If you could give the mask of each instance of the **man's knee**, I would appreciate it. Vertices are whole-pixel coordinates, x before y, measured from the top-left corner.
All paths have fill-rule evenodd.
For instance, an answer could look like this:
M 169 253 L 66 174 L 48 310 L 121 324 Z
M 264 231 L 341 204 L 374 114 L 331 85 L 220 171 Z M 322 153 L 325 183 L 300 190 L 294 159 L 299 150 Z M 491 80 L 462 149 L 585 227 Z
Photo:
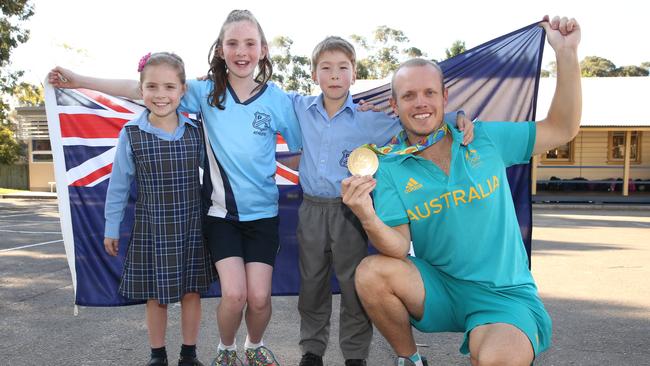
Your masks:
M 470 344 L 472 366 L 490 366 L 495 365 L 516 366 L 518 365 L 527 366 L 531 364 L 534 358 L 534 352 L 526 336 L 518 330 L 514 330 L 510 325 L 496 323 L 491 325 L 475 328 L 470 335 L 470 342 L 475 344 Z
M 523 354 L 509 350 L 489 348 L 486 347 L 478 351 L 477 355 L 471 354 L 471 362 L 473 366 L 528 366 L 532 363 L 533 359 L 524 354 Z
M 354 275 L 355 285 L 358 293 L 361 290 L 368 290 L 373 289 L 376 285 L 381 283 L 382 272 L 380 271 L 381 267 L 378 262 L 381 260 L 380 255 L 372 255 L 363 259 L 357 267 Z

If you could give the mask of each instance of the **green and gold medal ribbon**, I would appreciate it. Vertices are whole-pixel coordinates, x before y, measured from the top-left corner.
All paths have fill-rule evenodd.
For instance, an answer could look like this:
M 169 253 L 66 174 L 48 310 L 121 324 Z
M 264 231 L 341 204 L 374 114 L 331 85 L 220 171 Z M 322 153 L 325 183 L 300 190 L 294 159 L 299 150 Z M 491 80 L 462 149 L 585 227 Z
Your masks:
M 415 145 L 410 145 L 406 132 L 403 130 L 391 139 L 389 143 L 382 147 L 378 147 L 374 144 L 365 144 L 355 149 L 348 157 L 347 165 L 350 172 L 354 175 L 360 176 L 373 175 L 376 171 L 379 165 L 377 155 L 395 155 L 412 154 L 422 150 L 434 144 L 442 139 L 449 131 L 447 124 L 443 124 L 441 127 L 416 143 Z
M 449 132 L 449 126 L 444 122 L 442 126 L 414 145 L 411 145 L 405 130 L 400 131 L 397 135 L 392 138 L 386 146 L 378 147 L 374 144 L 367 144 L 363 146 L 373 151 L 377 154 L 384 155 L 397 155 L 412 154 L 425 149 L 439 141 Z

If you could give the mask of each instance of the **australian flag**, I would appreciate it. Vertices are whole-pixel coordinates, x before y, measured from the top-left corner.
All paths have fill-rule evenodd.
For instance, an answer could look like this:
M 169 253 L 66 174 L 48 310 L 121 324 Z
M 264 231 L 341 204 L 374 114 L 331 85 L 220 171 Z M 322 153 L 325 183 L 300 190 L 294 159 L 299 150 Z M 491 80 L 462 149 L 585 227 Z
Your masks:
M 134 102 L 85 89 L 55 89 L 46 84 L 46 108 L 54 161 L 63 237 L 75 293 L 75 304 L 87 306 L 117 306 L 135 303 L 117 294 L 128 237 L 123 235 L 118 259 L 106 255 L 103 245 L 104 221 L 103 213 L 106 191 L 110 177 L 118 134 L 124 124 L 141 113 L 144 107 Z M 534 120 L 536 100 L 544 41 L 544 30 L 535 23 L 486 43 L 440 63 L 445 75 L 445 83 L 449 90 L 448 110 L 463 109 L 467 115 L 481 120 L 520 121 Z M 295 232 L 297 224 L 297 209 L 302 197 L 296 168 L 299 154 L 289 152 L 282 137 L 278 136 L 276 159 L 277 163 L 276 181 L 280 190 L 280 220 L 281 250 L 276 262 L 273 279 L 273 294 L 297 294 L 299 287 L 297 244 Z M 530 196 L 530 165 L 509 167 L 508 176 L 523 237 L 529 253 L 532 230 L 532 214 Z M 390 86 L 385 85 L 354 96 L 355 100 L 364 99 L 387 108 Z M 136 194 L 132 194 L 130 206 L 125 215 L 123 227 L 127 233 L 133 222 L 133 204 Z M 219 295 L 218 283 L 214 285 L 209 295 Z

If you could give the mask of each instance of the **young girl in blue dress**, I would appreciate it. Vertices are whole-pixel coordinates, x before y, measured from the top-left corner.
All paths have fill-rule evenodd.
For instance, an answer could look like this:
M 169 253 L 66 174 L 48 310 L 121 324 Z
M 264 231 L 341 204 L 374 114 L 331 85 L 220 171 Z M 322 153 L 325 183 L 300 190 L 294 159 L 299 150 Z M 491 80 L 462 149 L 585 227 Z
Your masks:
M 176 54 L 161 52 L 144 56 L 140 63 L 140 88 L 146 109 L 139 117 L 125 124 L 119 135 L 115 159 L 107 193 L 105 211 L 106 220 L 104 245 L 108 255 L 117 256 L 120 224 L 123 218 L 132 182 L 136 181 L 137 191 L 134 225 L 127 252 L 119 292 L 127 298 L 146 300 L 146 321 L 151 349 L 151 359 L 147 366 L 164 366 L 168 364 L 165 346 L 168 304 L 181 301 L 182 344 L 178 366 L 202 365 L 195 354 L 201 314 L 200 293 L 206 291 L 215 277 L 208 251 L 204 246 L 201 225 L 201 205 L 199 173 L 198 169 L 205 154 L 202 129 L 198 122 L 191 120 L 177 111 L 181 98 L 186 91 L 184 63 Z

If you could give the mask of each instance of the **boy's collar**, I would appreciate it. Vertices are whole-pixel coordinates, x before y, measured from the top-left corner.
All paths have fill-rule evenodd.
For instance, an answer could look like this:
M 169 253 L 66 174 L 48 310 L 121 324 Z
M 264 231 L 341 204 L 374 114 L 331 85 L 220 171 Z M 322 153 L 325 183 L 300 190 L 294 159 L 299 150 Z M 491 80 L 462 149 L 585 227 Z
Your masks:
M 319 96 L 317 97 L 308 105 L 306 109 L 308 109 L 314 106 L 321 109 L 322 111 L 326 111 L 324 104 L 324 93 L 321 92 Z M 357 111 L 351 95 L 348 90 L 348 94 L 344 103 L 337 113 L 347 108 L 351 110 L 353 114 Z

